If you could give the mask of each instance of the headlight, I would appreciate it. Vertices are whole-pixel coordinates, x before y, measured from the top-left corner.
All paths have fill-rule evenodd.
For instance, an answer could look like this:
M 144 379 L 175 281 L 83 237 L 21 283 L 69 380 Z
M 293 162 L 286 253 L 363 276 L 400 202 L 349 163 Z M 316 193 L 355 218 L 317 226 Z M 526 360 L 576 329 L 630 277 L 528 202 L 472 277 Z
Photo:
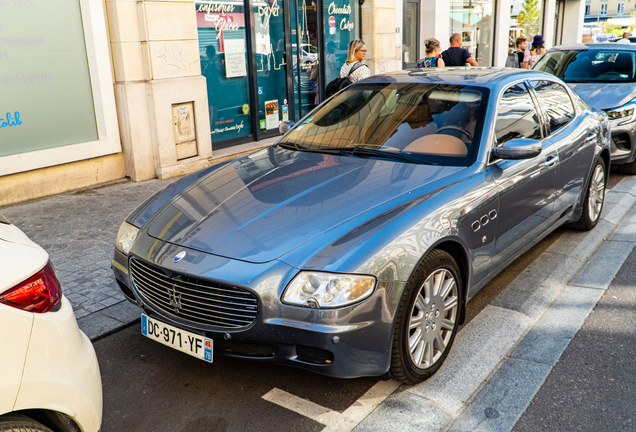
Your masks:
M 283 303 L 313 308 L 335 308 L 353 304 L 369 297 L 373 292 L 376 282 L 376 277 L 341 274 L 336 274 L 320 272 L 301 271 L 291 282 L 285 290 L 282 296 Z
M 124 221 L 121 225 L 118 232 L 116 240 L 116 248 L 123 253 L 127 255 L 130 251 L 136 239 L 139 229 L 128 223 Z
M 613 122 L 618 122 L 618 125 L 623 125 L 632 122 L 636 119 L 636 103 L 631 102 L 623 106 L 607 111 L 608 118 Z

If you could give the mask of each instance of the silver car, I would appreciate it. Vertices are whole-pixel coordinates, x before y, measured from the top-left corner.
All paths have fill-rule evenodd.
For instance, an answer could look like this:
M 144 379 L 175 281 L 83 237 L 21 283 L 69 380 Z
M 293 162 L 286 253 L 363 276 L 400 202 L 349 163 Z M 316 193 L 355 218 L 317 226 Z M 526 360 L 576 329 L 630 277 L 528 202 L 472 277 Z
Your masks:
M 219 354 L 296 366 L 338 378 L 387 375 L 411 384 L 430 377 L 444 362 L 465 314 L 465 303 L 501 270 L 559 226 L 569 224 L 578 229 L 591 230 L 600 219 L 610 158 L 608 116 L 591 108 L 554 76 L 534 71 L 485 68 L 442 69 L 402 71 L 358 81 L 322 104 L 289 130 L 275 145 L 184 177 L 141 204 L 120 227 L 113 262 L 113 271 L 125 295 L 142 308 L 141 334 L 210 363 Z
M 636 175 L 636 44 L 596 43 L 565 45 L 554 47 L 535 65 L 534 70 L 551 73 L 563 80 L 584 100 L 593 107 L 606 112 L 610 120 L 612 136 L 612 164 L 617 165 L 621 173 Z

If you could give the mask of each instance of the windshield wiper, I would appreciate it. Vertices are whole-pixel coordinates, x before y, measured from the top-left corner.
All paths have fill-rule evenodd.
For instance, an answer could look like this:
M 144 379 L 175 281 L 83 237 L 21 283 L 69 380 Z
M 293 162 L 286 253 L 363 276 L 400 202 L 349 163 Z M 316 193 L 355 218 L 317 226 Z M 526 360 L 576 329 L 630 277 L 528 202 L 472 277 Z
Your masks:
M 388 159 L 397 160 L 405 162 L 423 164 L 421 163 L 431 164 L 423 161 L 419 158 L 399 153 L 368 148 L 356 146 L 355 147 L 345 148 L 341 148 L 337 149 L 341 154 L 348 155 L 358 156 L 363 157 L 378 157 Z
M 280 142 L 276 145 L 282 148 L 291 149 L 299 151 L 301 150 L 298 145 L 294 142 Z

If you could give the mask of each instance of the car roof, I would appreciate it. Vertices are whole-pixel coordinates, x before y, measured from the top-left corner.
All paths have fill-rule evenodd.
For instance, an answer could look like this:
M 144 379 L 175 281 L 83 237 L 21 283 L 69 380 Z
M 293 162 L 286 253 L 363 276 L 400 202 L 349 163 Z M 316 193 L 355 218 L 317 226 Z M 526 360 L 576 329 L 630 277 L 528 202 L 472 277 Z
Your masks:
M 550 49 L 550 51 L 583 51 L 591 49 L 608 49 L 615 50 L 636 51 L 636 44 L 623 44 L 611 43 L 585 43 L 562 45 L 556 46 Z
M 437 84 L 441 83 L 445 84 L 472 85 L 494 88 L 512 81 L 521 79 L 544 78 L 560 81 L 553 75 L 542 72 L 524 69 L 489 67 L 451 67 L 447 68 L 409 69 L 373 76 L 364 80 L 364 82 L 377 82 L 426 83 Z

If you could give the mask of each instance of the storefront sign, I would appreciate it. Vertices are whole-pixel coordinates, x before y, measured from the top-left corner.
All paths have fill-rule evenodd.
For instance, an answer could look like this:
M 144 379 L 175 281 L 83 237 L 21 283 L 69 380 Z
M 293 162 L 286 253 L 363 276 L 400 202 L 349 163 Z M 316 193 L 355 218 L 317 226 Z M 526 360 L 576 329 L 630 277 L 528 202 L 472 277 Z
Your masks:
M 246 67 L 246 60 L 245 39 L 239 39 L 233 40 L 229 39 L 225 39 L 225 60 L 226 76 L 227 78 L 247 76 Z
M 268 29 L 271 16 L 277 17 L 279 16 L 280 8 L 277 4 L 277 0 L 274 0 L 271 6 L 267 5 L 261 6 L 258 7 L 258 11 L 259 17 L 263 19 L 262 24 L 263 29 Z
M 0 157 L 88 142 L 98 140 L 97 125 L 79 0 L 58 0 L 54 1 L 38 0 L 0 0 Z M 51 17 L 64 17 L 64 20 Z
M 339 28 L 340 30 L 344 30 L 351 31 L 354 29 L 354 23 L 349 20 L 349 17 L 352 13 L 352 9 L 350 4 L 345 5 L 341 7 L 337 6 L 335 2 L 331 2 L 328 8 L 328 13 L 331 15 L 348 15 L 340 21 Z M 336 23 L 336 18 L 330 15 L 329 20 L 330 34 L 334 34 L 336 33 L 331 29 L 334 28 Z

